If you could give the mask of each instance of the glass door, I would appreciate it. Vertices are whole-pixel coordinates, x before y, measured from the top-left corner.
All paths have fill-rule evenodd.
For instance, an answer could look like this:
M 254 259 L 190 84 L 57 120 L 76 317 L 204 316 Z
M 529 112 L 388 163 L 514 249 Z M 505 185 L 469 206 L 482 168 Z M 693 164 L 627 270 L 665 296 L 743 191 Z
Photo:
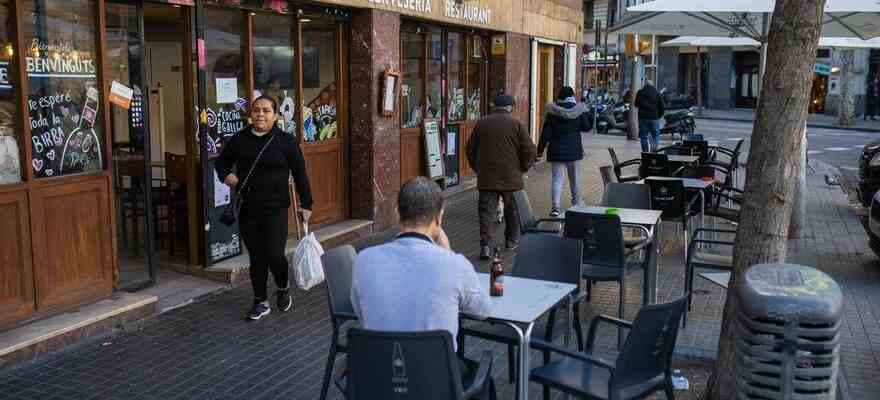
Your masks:
M 161 192 L 154 183 L 149 130 L 148 102 L 144 100 L 150 89 L 143 84 L 147 81 L 144 63 L 143 8 L 134 3 L 108 2 L 106 6 L 106 59 L 108 80 L 112 83 L 110 113 L 112 145 L 111 165 L 113 174 L 119 273 L 116 287 L 122 289 L 134 289 L 155 283 L 154 257 L 156 220 L 153 206 L 161 201 Z

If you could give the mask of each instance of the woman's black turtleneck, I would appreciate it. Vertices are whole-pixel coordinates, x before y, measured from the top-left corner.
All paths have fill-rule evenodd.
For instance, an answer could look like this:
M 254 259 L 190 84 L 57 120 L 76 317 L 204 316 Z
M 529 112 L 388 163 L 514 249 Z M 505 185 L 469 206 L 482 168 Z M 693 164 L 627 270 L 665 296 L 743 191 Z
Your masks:
M 260 210 L 270 210 L 290 207 L 290 198 L 288 188 L 288 177 L 291 173 L 300 199 L 300 208 L 312 209 L 312 198 L 303 155 L 295 139 L 275 126 L 268 134 L 261 136 L 254 135 L 251 126 L 247 126 L 227 141 L 215 163 L 215 169 L 221 182 L 231 172 L 234 165 L 239 181 L 239 187 L 243 185 L 248 172 L 260 151 L 270 138 L 275 137 L 266 149 L 243 190 L 244 196 L 243 211 L 252 212 Z

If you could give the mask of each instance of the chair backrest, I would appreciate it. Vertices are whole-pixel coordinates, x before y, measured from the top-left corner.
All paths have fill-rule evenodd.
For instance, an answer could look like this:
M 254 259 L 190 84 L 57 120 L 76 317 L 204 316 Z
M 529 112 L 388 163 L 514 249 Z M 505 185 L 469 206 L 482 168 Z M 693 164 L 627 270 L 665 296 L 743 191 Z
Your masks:
M 356 258 L 356 250 L 350 245 L 344 245 L 326 251 L 321 257 L 324 271 L 327 288 L 328 302 L 331 316 L 334 320 L 339 313 L 355 314 L 350 298 L 354 263 Z
M 735 170 L 738 166 L 738 160 L 741 153 L 741 149 L 744 141 L 744 139 L 740 139 L 737 143 L 733 150 L 733 154 L 731 157 L 731 168 Z
M 689 147 L 693 149 L 693 154 L 699 156 L 701 164 L 709 160 L 709 146 L 707 141 L 703 140 L 684 140 L 682 144 L 683 147 Z
M 648 186 L 643 184 L 621 183 L 609 183 L 604 189 L 602 201 L 601 205 L 607 207 L 642 209 L 651 209 L 650 194 L 650 190 Z
M 451 334 L 446 331 L 408 332 L 381 332 L 352 328 L 347 333 L 349 348 L 347 359 L 348 365 L 348 375 L 346 389 L 346 399 L 351 400 L 395 399 L 432 400 L 463 400 L 463 388 L 457 358 L 454 352 Z
M 524 234 L 528 229 L 533 228 L 537 225 L 537 219 L 534 214 L 529 201 L 527 193 L 523 190 L 520 190 L 513 193 L 513 197 L 519 220 L 520 234 Z
M 617 183 L 618 181 L 616 174 L 614 174 L 612 166 L 606 166 L 608 165 L 599 167 L 601 177 L 603 181 L 603 185 L 607 185 L 610 183 Z
M 670 372 L 673 352 L 677 337 L 680 323 L 686 304 L 687 296 L 669 303 L 646 305 L 639 309 L 638 313 L 628 334 L 620 355 L 616 361 L 615 370 L 615 376 L 612 382 L 612 390 L 619 389 L 642 382 L 655 377 L 660 374 Z
M 186 166 L 186 156 L 167 152 L 165 152 L 165 167 L 166 179 L 170 182 L 174 182 L 185 185 L 187 181 Z
M 588 264 L 609 267 L 616 267 L 623 268 L 625 264 L 625 248 L 621 222 L 619 216 L 615 215 L 597 214 L 567 211 L 565 219 L 564 237 L 579 239 L 583 242 L 582 257 L 583 264 Z
M 643 178 L 650 176 L 669 176 L 669 163 L 667 154 L 663 153 L 654 153 L 644 152 L 641 153 L 640 176 Z
M 579 285 L 581 278 L 581 261 L 582 242 L 577 239 L 548 234 L 530 234 L 521 237 L 515 263 L 510 275 L 518 277 Z
M 620 163 L 615 151 L 612 147 L 606 148 L 609 152 L 612 163 L 612 165 L 614 169 L 618 169 Z
M 662 219 L 669 220 L 681 218 L 685 214 L 686 200 L 686 195 L 683 181 L 679 179 L 646 179 L 646 183 L 650 190 L 650 197 L 651 209 L 662 211 Z

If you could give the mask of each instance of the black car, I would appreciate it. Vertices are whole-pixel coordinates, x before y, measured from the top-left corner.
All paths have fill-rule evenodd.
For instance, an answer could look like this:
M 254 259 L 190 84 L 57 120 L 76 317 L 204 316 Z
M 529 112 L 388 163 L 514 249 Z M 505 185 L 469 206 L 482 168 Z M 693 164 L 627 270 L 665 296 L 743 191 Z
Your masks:
M 858 180 L 859 198 L 863 206 L 867 207 L 870 206 L 875 193 L 880 189 L 880 139 L 869 143 L 864 146 L 862 155 L 859 164 L 859 176 Z

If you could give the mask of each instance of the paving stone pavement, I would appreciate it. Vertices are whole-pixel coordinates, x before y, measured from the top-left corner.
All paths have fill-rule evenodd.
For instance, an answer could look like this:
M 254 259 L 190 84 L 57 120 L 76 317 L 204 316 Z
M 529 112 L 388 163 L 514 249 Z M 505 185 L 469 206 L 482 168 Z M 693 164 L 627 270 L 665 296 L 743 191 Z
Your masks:
M 324 287 L 296 293 L 294 310 L 285 314 L 274 312 L 259 322 L 249 323 L 241 318 L 251 301 L 248 284 L 186 307 L 172 310 L 110 336 L 82 344 L 29 364 L 0 371 L 0 399 L 163 399 L 317 399 L 328 350 L 330 325 Z M 877 322 L 880 300 L 876 260 L 867 248 L 864 235 L 851 221 L 843 199 L 811 180 L 809 197 L 811 237 L 796 242 L 792 252 L 809 265 L 820 265 L 841 282 L 847 298 L 842 366 L 855 399 L 880 398 L 869 377 L 877 375 L 880 357 L 876 345 L 880 338 Z M 704 369 L 705 363 L 690 356 L 712 357 L 716 349 L 725 291 L 712 283 L 698 281 L 695 308 L 678 340 L 676 365 L 688 374 L 689 368 Z M 487 264 L 478 261 L 477 192 L 467 191 L 448 199 L 444 228 L 448 231 L 453 248 L 469 257 L 480 271 L 487 271 Z M 581 164 L 581 194 L 588 204 L 597 204 L 602 192 L 598 166 L 611 163 L 605 148 L 613 145 L 623 159 L 638 156 L 639 144 L 619 137 L 588 135 L 585 140 L 586 158 Z M 684 278 L 681 248 L 675 225 L 666 224 L 664 234 L 658 292 L 660 301 L 673 300 L 682 294 Z M 512 385 L 507 382 L 507 347 L 469 338 L 468 353 L 473 355 L 489 348 L 495 356 L 494 371 L 502 399 L 513 399 Z M 549 209 L 549 165 L 540 165 L 529 174 L 527 186 L 534 209 L 544 216 Z M 585 304 L 582 314 L 586 323 L 596 312 L 616 315 L 617 291 L 615 284 L 596 284 L 590 304 Z M 627 281 L 627 319 L 633 318 L 641 303 L 641 274 L 633 274 Z M 616 329 L 600 330 L 600 348 L 608 353 L 616 342 Z M 388 232 L 355 243 L 359 249 L 387 240 Z M 697 399 L 702 394 L 697 390 L 676 393 L 678 398 Z M 530 398 L 540 398 L 540 386 L 530 385 Z M 505 251 L 503 256 L 510 266 L 514 254 Z M 330 388 L 331 399 L 341 398 L 337 390 Z M 496 230 L 496 240 L 504 240 L 501 228 Z M 533 366 L 540 361 L 533 351 Z

